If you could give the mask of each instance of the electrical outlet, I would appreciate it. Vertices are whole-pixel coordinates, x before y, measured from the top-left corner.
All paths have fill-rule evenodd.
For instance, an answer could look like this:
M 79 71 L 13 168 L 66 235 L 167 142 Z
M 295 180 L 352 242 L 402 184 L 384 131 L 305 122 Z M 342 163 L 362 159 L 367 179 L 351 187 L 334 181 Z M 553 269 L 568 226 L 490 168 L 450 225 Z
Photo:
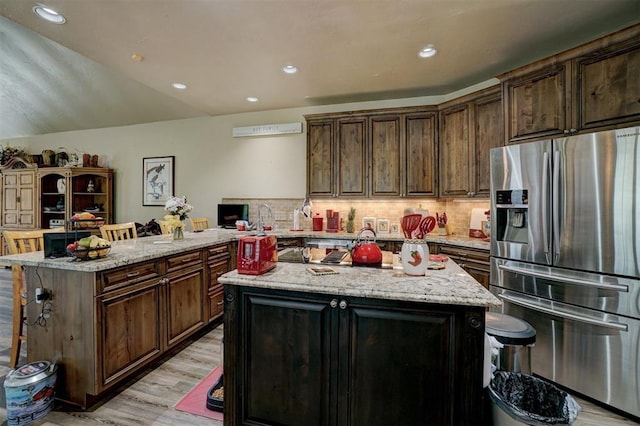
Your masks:
M 52 294 L 51 290 L 47 289 L 43 289 L 39 287 L 35 289 L 35 293 L 36 303 L 40 304 L 43 300 L 44 301 L 51 299 Z

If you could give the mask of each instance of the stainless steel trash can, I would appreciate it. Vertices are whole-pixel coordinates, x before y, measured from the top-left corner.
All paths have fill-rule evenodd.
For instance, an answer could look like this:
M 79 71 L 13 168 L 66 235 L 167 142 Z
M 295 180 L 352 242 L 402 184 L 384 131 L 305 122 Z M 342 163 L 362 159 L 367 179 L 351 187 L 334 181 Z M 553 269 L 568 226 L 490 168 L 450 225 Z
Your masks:
M 485 330 L 488 335 L 492 336 L 499 342 L 504 345 L 502 349 L 499 349 L 499 354 L 494 364 L 497 370 L 516 372 L 526 374 L 531 374 L 531 348 L 534 344 L 536 340 L 536 331 L 530 324 L 523 320 L 504 314 L 493 312 L 487 312 L 485 316 Z

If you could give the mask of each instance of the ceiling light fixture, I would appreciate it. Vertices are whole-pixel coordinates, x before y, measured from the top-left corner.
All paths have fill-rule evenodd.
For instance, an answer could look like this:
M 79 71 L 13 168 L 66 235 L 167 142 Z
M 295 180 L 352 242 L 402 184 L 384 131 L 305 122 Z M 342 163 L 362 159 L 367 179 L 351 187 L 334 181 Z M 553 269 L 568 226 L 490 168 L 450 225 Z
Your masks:
M 183 90 L 187 89 L 188 86 L 186 84 L 182 83 L 172 83 L 172 87 L 179 90 Z
M 430 44 L 425 47 L 418 52 L 418 56 L 422 58 L 428 58 L 432 57 L 437 54 L 437 49 L 432 45 Z
M 41 18 L 53 23 L 58 24 L 63 24 L 67 21 L 65 17 L 49 7 L 42 5 L 38 5 L 33 8 L 33 12 Z
M 246 98 L 246 101 L 253 103 L 254 103 L 258 102 L 258 98 L 249 96 L 249 97 Z
M 296 67 L 292 65 L 287 65 L 282 68 L 282 71 L 287 74 L 293 74 L 297 73 L 298 70 L 297 67 Z

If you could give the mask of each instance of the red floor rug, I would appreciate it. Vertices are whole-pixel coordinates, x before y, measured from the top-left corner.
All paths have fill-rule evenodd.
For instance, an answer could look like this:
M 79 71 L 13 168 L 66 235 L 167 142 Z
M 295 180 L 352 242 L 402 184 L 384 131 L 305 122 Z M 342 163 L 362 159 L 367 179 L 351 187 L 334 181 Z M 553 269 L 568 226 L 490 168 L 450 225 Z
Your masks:
M 206 407 L 207 393 L 222 373 L 222 369 L 218 366 L 202 380 L 175 405 L 175 409 L 197 415 L 221 421 L 223 420 L 223 414 L 220 412 L 210 410 Z

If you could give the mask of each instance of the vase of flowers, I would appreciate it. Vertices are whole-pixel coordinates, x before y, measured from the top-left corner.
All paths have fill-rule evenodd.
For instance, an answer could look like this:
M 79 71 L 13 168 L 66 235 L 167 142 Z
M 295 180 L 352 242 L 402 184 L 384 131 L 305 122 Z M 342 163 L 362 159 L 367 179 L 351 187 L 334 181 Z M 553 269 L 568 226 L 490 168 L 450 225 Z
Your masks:
M 193 209 L 193 206 L 187 203 L 186 196 L 179 197 L 171 196 L 165 204 L 165 210 L 168 214 L 164 217 L 173 233 L 173 240 L 180 240 L 184 238 L 184 225 L 183 221 L 188 217 L 188 213 Z

